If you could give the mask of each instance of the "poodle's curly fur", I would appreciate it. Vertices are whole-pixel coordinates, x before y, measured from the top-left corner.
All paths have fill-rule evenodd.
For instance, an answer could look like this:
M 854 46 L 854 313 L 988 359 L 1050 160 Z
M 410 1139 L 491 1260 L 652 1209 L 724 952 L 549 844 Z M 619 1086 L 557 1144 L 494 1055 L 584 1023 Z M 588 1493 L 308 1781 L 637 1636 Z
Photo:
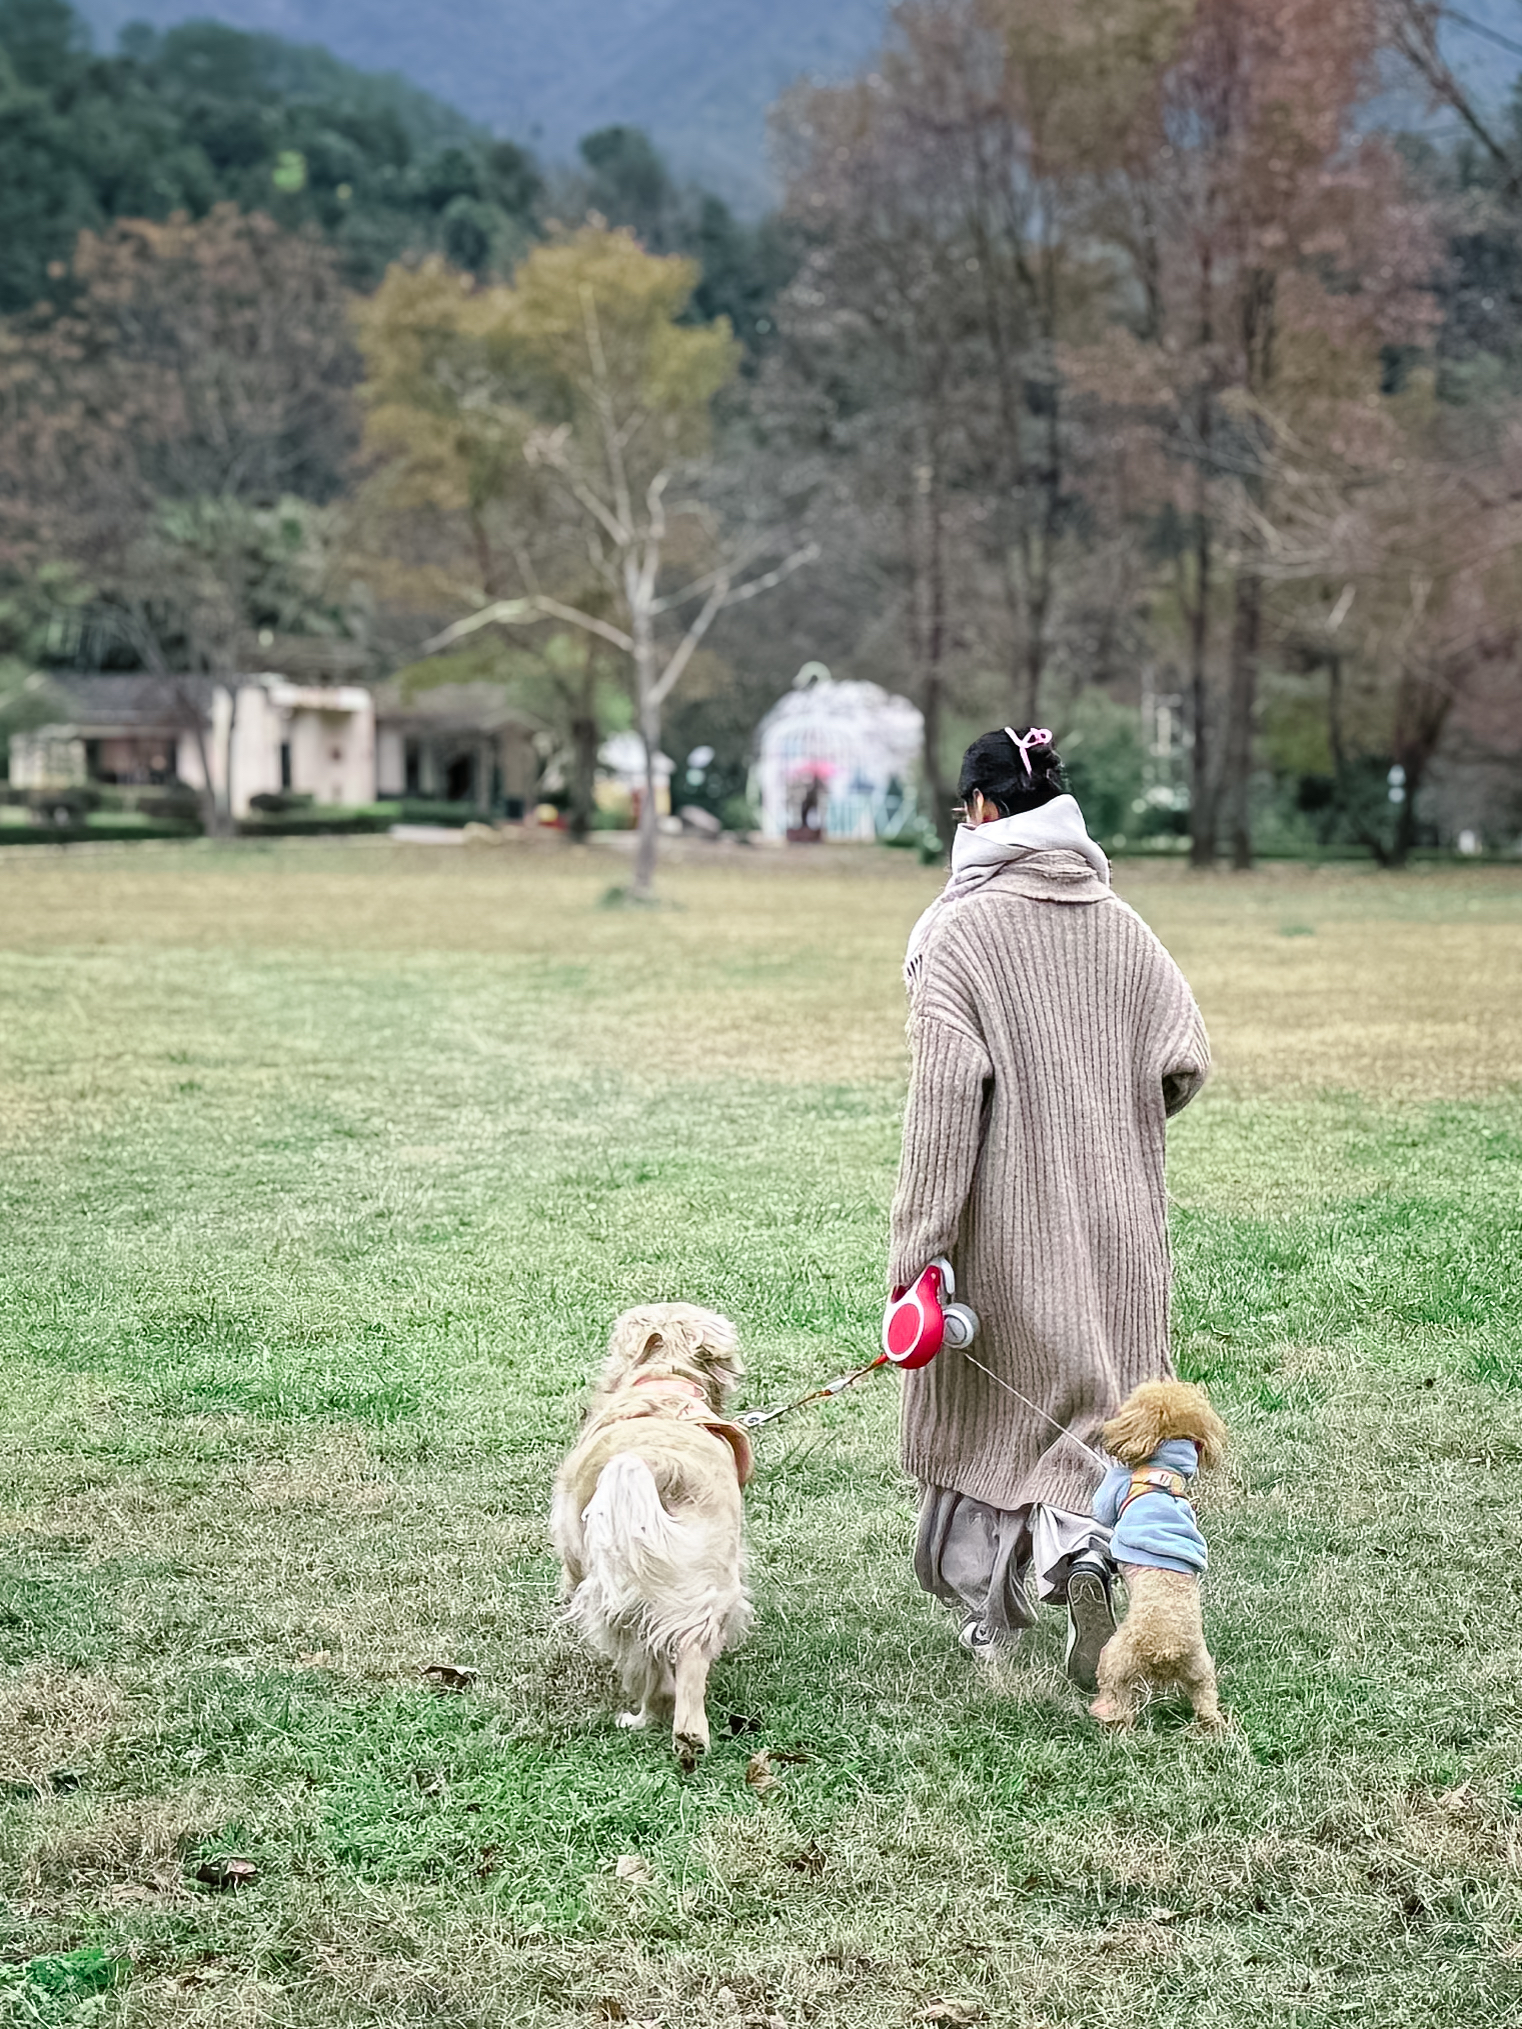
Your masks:
M 1118 1728 L 1130 1728 L 1148 1689 L 1177 1686 L 1188 1692 L 1198 1724 L 1213 1731 L 1222 1725 L 1214 1665 L 1203 1638 L 1200 1580 L 1194 1574 L 1124 1563 L 1129 1606 L 1125 1620 L 1103 1648 L 1098 1665 L 1099 1694 L 1089 1708 L 1095 1719 Z M 1189 1439 L 1196 1445 L 1202 1468 L 1219 1464 L 1226 1448 L 1226 1430 L 1201 1387 L 1175 1381 L 1153 1381 L 1138 1386 L 1103 1429 L 1102 1440 L 1109 1452 L 1123 1464 L 1137 1469 L 1148 1465 L 1162 1444 L 1171 1439 Z

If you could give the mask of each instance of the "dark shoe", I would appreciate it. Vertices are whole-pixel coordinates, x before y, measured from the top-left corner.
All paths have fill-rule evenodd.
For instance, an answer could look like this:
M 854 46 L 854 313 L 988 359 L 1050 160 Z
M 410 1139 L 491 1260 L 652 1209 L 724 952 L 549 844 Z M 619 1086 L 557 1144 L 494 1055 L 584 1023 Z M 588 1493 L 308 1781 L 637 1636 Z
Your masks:
M 974 1615 L 964 1621 L 959 1629 L 958 1638 L 960 1647 L 980 1663 L 993 1664 L 999 1660 L 1001 1645 L 982 1620 Z
M 1088 1693 L 1098 1689 L 1098 1664 L 1102 1649 L 1116 1629 L 1109 1568 L 1099 1560 L 1085 1556 L 1074 1563 L 1069 1574 L 1066 1593 L 1068 1621 L 1066 1648 L 1066 1672 L 1070 1681 Z

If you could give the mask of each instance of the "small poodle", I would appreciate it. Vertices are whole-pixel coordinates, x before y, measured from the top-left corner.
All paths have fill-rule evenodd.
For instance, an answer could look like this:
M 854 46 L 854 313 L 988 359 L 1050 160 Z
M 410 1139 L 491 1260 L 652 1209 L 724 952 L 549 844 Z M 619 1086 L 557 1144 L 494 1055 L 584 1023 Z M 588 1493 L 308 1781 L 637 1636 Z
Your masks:
M 1198 1724 L 1213 1731 L 1223 1723 L 1218 1700 L 1215 1666 L 1204 1642 L 1199 1576 L 1207 1566 L 1207 1550 L 1185 1490 L 1198 1468 L 1215 1466 L 1224 1454 L 1227 1432 L 1200 1387 L 1175 1381 L 1152 1381 L 1138 1386 L 1101 1432 L 1105 1448 L 1122 1463 L 1110 1471 L 1095 1497 L 1094 1517 L 1113 1529 L 1110 1550 L 1125 1575 L 1129 1602 L 1126 1618 L 1102 1649 L 1098 1667 L 1099 1694 L 1088 1709 L 1097 1720 L 1123 1729 L 1131 1726 L 1148 1687 L 1180 1686 L 1189 1693 Z
M 723 1410 L 742 1373 L 735 1328 L 727 1319 L 689 1304 L 669 1303 L 631 1309 L 615 1322 L 604 1369 L 576 1445 L 556 1475 L 551 1533 L 563 1566 L 568 1615 L 593 1647 L 618 1668 L 632 1709 L 619 1716 L 623 1726 L 669 1725 L 677 1761 L 689 1771 L 710 1745 L 705 1690 L 711 1662 L 742 1636 L 752 1611 L 743 1581 L 742 1488 L 751 1473 L 751 1448 L 745 1432 Z

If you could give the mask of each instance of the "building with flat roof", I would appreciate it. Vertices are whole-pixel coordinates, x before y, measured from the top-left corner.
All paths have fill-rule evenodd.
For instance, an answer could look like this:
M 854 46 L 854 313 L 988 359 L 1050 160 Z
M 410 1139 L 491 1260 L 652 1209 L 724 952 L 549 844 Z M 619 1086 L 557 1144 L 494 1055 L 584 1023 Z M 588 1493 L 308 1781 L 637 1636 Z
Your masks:
M 353 806 L 408 797 L 463 804 L 484 814 L 523 815 L 538 774 L 532 724 L 489 685 L 443 687 L 405 699 L 391 686 L 297 681 L 269 672 L 221 680 L 198 676 L 65 672 L 48 675 L 46 692 L 58 702 L 56 720 L 10 738 L 10 784 L 15 790 L 42 791 L 90 785 L 211 787 L 235 819 L 247 815 L 256 796 L 303 795 L 319 806 Z

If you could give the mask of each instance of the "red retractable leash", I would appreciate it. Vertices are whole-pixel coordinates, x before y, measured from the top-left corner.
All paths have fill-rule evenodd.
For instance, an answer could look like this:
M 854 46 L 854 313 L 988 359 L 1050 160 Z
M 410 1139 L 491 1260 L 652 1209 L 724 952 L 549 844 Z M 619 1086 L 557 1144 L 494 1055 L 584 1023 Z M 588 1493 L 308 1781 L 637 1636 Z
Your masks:
M 1105 1471 L 1112 1462 L 1074 1434 L 1042 1408 L 975 1357 L 970 1350 L 980 1326 L 976 1313 L 966 1304 L 955 1300 L 955 1276 L 949 1261 L 940 1256 L 926 1267 L 914 1284 L 894 1290 L 884 1314 L 880 1352 L 874 1359 L 791 1401 L 770 1408 L 743 1412 L 735 1420 L 745 1430 L 757 1429 L 811 1403 L 833 1397 L 887 1364 L 909 1371 L 927 1366 L 947 1345 L 960 1352 L 967 1362 L 1082 1450 Z
M 768 1409 L 745 1412 L 736 1419 L 744 1429 L 756 1429 L 813 1402 L 832 1397 L 887 1364 L 907 1371 L 927 1366 L 947 1344 L 965 1352 L 978 1331 L 978 1318 L 968 1305 L 955 1301 L 955 1277 L 949 1261 L 940 1257 L 928 1265 L 913 1285 L 894 1290 L 883 1319 L 881 1352 L 871 1361 L 792 1401 Z

